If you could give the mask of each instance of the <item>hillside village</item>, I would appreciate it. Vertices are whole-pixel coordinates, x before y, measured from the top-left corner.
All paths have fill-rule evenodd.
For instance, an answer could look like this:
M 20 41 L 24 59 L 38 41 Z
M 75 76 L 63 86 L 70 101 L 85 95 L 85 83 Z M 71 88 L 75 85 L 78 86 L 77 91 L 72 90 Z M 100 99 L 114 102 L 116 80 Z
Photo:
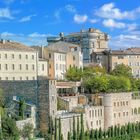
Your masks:
M 10 40 L 1 39 L 0 42 L 0 110 L 0 139 L 5 140 L 86 140 L 135 140 L 135 137 L 140 139 L 140 91 L 140 48 L 132 47 L 122 50 L 111 50 L 108 45 L 109 35 L 97 29 L 89 28 L 89 29 L 67 35 L 66 36 L 62 33 L 57 37 L 47 37 L 48 46 L 29 46 Z

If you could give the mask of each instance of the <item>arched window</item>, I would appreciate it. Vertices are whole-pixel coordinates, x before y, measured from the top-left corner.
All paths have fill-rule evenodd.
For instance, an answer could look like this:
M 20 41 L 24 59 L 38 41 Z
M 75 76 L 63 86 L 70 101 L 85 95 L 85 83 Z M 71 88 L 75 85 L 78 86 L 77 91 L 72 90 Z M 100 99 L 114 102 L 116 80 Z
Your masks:
M 134 109 L 134 114 L 137 114 L 137 108 Z

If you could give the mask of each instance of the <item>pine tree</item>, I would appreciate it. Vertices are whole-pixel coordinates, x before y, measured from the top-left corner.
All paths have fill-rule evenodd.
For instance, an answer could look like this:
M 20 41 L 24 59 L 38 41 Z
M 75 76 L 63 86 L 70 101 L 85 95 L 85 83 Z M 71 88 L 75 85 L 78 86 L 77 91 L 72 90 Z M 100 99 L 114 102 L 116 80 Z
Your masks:
M 93 128 L 90 132 L 90 140 L 93 140 L 94 138 L 94 132 Z
M 76 134 L 75 123 L 75 117 L 73 115 L 73 140 L 74 140 L 78 139 L 76 138 Z
M 95 139 L 99 139 L 99 132 L 96 128 L 95 133 Z
M 114 135 L 116 138 L 117 134 L 117 126 L 115 124 L 114 131 Z
M 71 140 L 71 134 L 72 133 L 68 132 L 68 140 Z

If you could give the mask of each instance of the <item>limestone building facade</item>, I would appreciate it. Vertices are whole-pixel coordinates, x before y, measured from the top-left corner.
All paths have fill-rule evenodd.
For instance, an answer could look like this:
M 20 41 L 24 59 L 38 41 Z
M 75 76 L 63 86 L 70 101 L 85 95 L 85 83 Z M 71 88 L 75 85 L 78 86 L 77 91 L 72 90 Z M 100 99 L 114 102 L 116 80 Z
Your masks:
M 6 40 L 1 40 L 0 43 L 0 80 L 37 80 L 38 75 L 39 76 L 43 76 L 47 77 L 48 75 L 48 71 L 47 62 L 48 61 L 44 60 L 45 61 L 39 60 L 38 53 L 37 51 L 29 47 L 17 42 L 14 42 Z

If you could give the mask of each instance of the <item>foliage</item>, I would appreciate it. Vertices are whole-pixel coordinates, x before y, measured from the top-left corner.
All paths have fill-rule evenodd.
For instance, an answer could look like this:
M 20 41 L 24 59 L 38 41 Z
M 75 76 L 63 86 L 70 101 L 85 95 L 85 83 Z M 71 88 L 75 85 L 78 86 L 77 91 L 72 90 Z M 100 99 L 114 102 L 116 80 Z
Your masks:
M 24 112 L 26 107 L 25 100 L 21 99 L 20 98 L 19 105 L 19 115 L 23 120 L 24 118 Z
M 76 67 L 70 67 L 67 71 L 65 75 L 66 79 L 70 81 L 80 81 L 82 77 L 82 69 L 80 69 Z
M 24 139 L 29 138 L 27 139 L 31 139 L 31 135 L 33 134 L 33 125 L 29 123 L 27 124 L 25 124 L 23 128 L 20 133 L 21 133 L 21 135 Z
M 7 139 L 8 140 L 19 140 L 19 132 L 17 127 L 16 126 L 16 122 L 12 119 L 9 117 L 5 117 L 3 118 L 2 119 L 2 132 L 3 138 Z
M 132 76 L 132 70 L 129 66 L 122 64 L 118 64 L 120 65 L 117 65 L 111 73 L 113 75 L 117 76 L 121 76 L 131 78 Z

